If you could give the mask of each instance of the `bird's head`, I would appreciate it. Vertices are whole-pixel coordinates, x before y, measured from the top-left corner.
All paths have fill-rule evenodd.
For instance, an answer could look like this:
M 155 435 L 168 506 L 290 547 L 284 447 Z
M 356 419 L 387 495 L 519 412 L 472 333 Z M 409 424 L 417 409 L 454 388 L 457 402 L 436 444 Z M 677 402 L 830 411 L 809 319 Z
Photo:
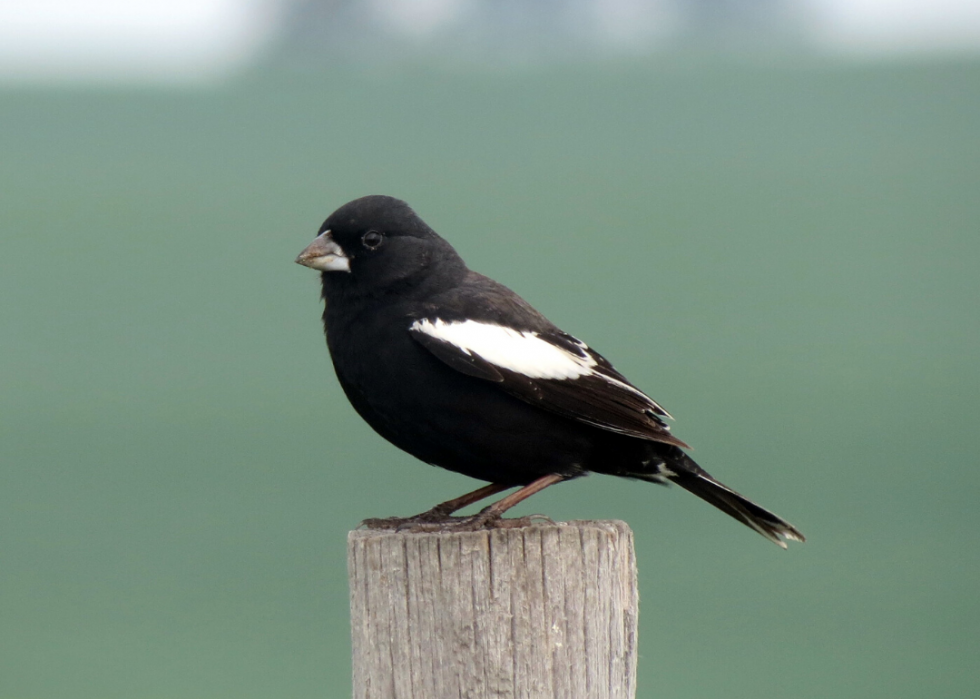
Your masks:
M 394 287 L 418 283 L 436 273 L 453 276 L 465 267 L 453 248 L 424 223 L 405 202 L 388 196 L 372 195 L 351 201 L 333 212 L 321 226 L 317 237 L 296 259 L 297 263 L 322 272 L 325 296 L 330 297 L 333 291 L 361 294 L 381 293 Z

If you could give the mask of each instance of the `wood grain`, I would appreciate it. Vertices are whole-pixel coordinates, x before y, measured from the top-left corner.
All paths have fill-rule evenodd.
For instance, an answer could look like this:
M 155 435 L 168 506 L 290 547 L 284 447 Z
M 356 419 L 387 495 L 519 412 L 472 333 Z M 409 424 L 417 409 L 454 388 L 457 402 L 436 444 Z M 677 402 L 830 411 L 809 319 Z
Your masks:
M 355 699 L 607 699 L 630 699 L 635 696 L 637 601 L 636 569 L 631 529 L 621 521 L 581 521 L 507 529 L 460 533 L 406 533 L 370 530 L 351 531 L 348 540 Z

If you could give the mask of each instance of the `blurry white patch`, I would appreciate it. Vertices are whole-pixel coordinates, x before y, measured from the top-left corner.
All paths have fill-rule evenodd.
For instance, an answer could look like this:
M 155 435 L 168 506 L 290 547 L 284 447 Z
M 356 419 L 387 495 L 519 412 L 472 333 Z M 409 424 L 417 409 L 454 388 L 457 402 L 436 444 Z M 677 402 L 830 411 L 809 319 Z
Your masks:
M 579 356 L 542 339 L 534 332 L 516 330 L 498 325 L 473 321 L 451 322 L 424 319 L 415 322 L 410 328 L 453 345 L 468 355 L 476 355 L 495 366 L 519 373 L 532 379 L 573 379 L 593 372 L 596 362 L 591 356 Z
M 278 38 L 289 14 L 282 0 L 55 0 L 0 0 L 0 83 L 120 82 L 146 84 L 207 84 L 230 76 L 262 56 L 263 49 Z

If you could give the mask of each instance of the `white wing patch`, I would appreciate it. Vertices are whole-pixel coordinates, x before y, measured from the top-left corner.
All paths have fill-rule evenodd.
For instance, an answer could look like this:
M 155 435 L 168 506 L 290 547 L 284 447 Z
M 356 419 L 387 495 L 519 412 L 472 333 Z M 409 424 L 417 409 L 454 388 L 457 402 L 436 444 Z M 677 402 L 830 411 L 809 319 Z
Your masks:
M 583 356 L 577 355 L 540 338 L 537 333 L 530 331 L 519 331 L 499 325 L 474 321 L 446 322 L 440 319 L 424 319 L 413 322 L 411 329 L 448 343 L 468 355 L 476 355 L 495 366 L 519 373 L 531 379 L 574 379 L 593 372 L 596 362 L 583 348 Z

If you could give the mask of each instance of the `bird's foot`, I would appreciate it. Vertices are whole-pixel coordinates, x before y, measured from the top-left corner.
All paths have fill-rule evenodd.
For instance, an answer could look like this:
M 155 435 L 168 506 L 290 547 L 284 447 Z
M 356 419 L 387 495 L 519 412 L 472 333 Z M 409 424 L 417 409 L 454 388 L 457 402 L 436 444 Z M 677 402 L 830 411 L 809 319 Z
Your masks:
M 413 531 L 425 531 L 436 530 L 443 524 L 459 518 L 448 517 L 443 520 L 429 519 L 419 515 L 405 518 L 394 517 L 366 519 L 360 523 L 359 528 L 374 530 Z
M 538 522 L 555 523 L 551 519 L 543 515 L 533 515 L 517 518 L 503 518 L 500 514 L 492 512 L 482 512 L 469 516 L 456 517 L 430 511 L 413 517 L 401 518 L 396 517 L 368 519 L 361 522 L 361 527 L 373 530 L 390 530 L 411 533 L 446 532 L 466 532 L 500 528 L 517 528 L 530 526 Z
M 430 510 L 410 517 L 403 518 L 395 517 L 366 519 L 359 524 L 360 528 L 379 530 L 410 531 L 429 531 L 428 527 L 432 526 L 437 527 L 431 531 L 437 531 L 439 525 L 466 518 L 451 517 L 451 511 L 447 511 L 441 506 L 436 506 Z

